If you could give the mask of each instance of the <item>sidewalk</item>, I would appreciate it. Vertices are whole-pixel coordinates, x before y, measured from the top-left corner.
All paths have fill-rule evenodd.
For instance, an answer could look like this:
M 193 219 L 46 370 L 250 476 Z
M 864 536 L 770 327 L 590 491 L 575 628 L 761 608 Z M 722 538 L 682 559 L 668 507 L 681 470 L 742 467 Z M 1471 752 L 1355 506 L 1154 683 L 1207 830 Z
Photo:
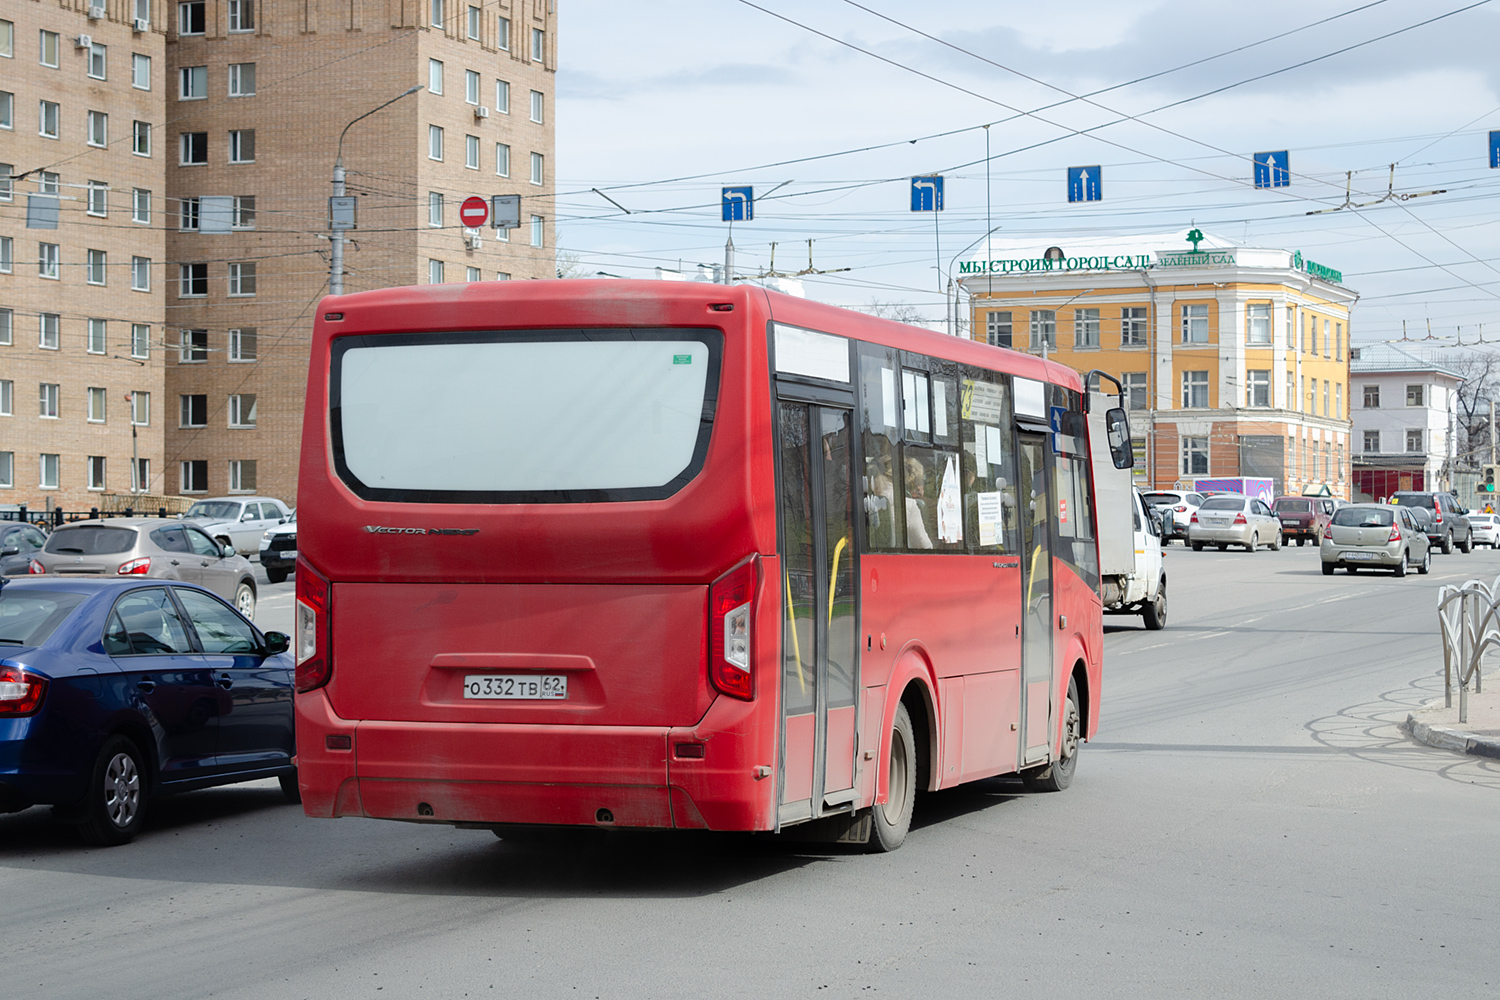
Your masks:
M 1438 698 L 1419 711 L 1409 714 L 1403 727 L 1415 741 L 1428 745 L 1474 755 L 1500 759 L 1500 671 L 1491 671 L 1483 677 L 1484 691 L 1480 694 L 1468 693 L 1467 723 L 1459 724 L 1459 693 L 1455 688 L 1452 708 L 1445 708 L 1443 698 Z

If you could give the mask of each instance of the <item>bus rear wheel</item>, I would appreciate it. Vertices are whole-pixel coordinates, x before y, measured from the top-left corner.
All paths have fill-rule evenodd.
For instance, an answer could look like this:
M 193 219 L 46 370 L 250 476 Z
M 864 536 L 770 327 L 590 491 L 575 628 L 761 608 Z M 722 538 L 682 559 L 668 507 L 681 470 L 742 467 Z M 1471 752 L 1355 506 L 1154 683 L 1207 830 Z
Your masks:
M 907 708 L 903 704 L 898 706 L 891 734 L 887 784 L 888 788 L 887 802 L 872 807 L 872 830 L 868 848 L 873 854 L 893 851 L 901 846 L 908 834 L 914 807 L 916 784 L 915 744 L 912 726 Z

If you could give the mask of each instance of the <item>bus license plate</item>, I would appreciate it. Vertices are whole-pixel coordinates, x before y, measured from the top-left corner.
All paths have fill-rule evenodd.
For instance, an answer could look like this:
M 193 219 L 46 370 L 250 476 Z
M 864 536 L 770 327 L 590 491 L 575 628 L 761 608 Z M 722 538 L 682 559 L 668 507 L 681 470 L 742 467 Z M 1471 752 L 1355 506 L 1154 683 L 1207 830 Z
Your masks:
M 567 698 L 567 678 L 563 675 L 466 675 L 464 683 L 464 699 L 563 700 Z

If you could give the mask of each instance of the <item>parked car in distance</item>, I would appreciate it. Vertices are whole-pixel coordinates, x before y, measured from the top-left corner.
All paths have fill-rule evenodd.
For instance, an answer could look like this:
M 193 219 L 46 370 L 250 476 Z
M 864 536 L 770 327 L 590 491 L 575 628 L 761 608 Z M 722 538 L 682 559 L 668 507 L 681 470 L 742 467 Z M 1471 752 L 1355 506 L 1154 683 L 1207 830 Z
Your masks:
M 1497 534 L 1500 534 L 1500 515 L 1492 514 L 1474 513 L 1470 512 L 1467 516 L 1473 535 L 1474 545 L 1485 545 L 1492 549 L 1496 547 Z
M 1451 554 L 1455 547 L 1466 554 L 1472 550 L 1473 534 L 1466 516 L 1468 509 L 1461 507 L 1452 493 L 1401 491 L 1391 495 L 1390 504 L 1411 507 L 1424 507 L 1433 512 L 1433 523 L 1427 527 L 1429 540 L 1445 554 Z
M 1316 507 L 1320 501 L 1307 497 L 1283 496 L 1275 499 L 1271 506 L 1273 512 L 1281 523 L 1283 538 L 1289 542 L 1295 539 L 1299 546 L 1305 545 L 1310 539 L 1316 544 L 1319 536 Z
M 1281 525 L 1268 506 L 1258 498 L 1225 494 L 1206 498 L 1189 522 L 1188 540 L 1194 551 L 1201 551 L 1205 544 L 1215 544 L 1223 552 L 1230 544 L 1243 545 L 1248 552 L 1254 552 L 1259 545 L 1266 545 L 1278 551 L 1282 543 Z
M 1338 498 L 1326 497 L 1312 498 L 1315 512 L 1315 530 L 1320 541 L 1332 519 L 1335 512 L 1343 506 L 1347 506 L 1349 502 Z
M 181 518 L 193 522 L 211 536 L 231 544 L 238 553 L 248 556 L 255 553 L 262 535 L 268 528 L 283 523 L 290 515 L 290 510 L 279 500 L 267 497 L 251 497 L 231 496 L 196 501 Z
M 31 573 L 67 576 L 128 576 L 181 581 L 200 585 L 229 601 L 247 618 L 253 618 L 257 596 L 253 564 L 190 523 L 152 518 L 109 518 L 62 525 L 53 530 L 42 550 L 32 557 Z
M 289 515 L 286 523 L 267 529 L 260 540 L 259 559 L 266 572 L 270 583 L 281 583 L 294 571 L 297 555 L 296 513 L 295 507 Z
M 1194 491 L 1158 490 L 1142 494 L 1147 507 L 1154 507 L 1162 510 L 1164 515 L 1163 524 L 1162 545 L 1169 544 L 1171 538 L 1187 538 L 1187 531 L 1191 518 L 1205 499 L 1204 495 Z
M 1427 534 L 1412 509 L 1390 504 L 1353 504 L 1340 507 L 1334 514 L 1320 544 L 1320 554 L 1323 575 L 1332 575 L 1340 564 L 1352 575 L 1361 567 L 1390 568 L 1396 576 L 1405 576 L 1409 567 L 1415 567 L 1419 574 L 1429 573 L 1431 559 L 1431 545 Z
M 138 578 L 33 577 L 0 581 L 0 813 L 49 803 L 62 821 L 76 824 L 85 841 L 102 846 L 124 844 L 139 832 L 153 798 L 178 791 L 276 777 L 289 801 L 297 801 L 292 663 L 286 634 L 261 632 L 220 598 L 195 585 Z
M 46 535 L 38 528 L 28 524 L 0 522 L 0 575 L 22 575 L 28 573 L 31 559 L 45 545 Z

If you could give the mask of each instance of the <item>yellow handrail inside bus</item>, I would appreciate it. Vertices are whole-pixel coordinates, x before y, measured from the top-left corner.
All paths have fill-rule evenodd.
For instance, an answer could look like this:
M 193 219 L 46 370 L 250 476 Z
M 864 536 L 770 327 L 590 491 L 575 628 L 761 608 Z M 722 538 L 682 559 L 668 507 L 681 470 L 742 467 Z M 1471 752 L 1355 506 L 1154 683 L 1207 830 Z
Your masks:
M 842 537 L 837 543 L 833 557 L 830 575 L 828 611 L 828 623 L 831 624 L 835 593 L 835 582 L 842 552 L 848 543 L 848 537 Z
M 797 635 L 794 606 L 790 589 L 789 570 L 785 570 L 784 577 L 788 620 L 791 626 L 790 631 L 791 635 L 798 678 L 802 693 L 806 694 L 806 684 L 800 654 L 800 643 Z

